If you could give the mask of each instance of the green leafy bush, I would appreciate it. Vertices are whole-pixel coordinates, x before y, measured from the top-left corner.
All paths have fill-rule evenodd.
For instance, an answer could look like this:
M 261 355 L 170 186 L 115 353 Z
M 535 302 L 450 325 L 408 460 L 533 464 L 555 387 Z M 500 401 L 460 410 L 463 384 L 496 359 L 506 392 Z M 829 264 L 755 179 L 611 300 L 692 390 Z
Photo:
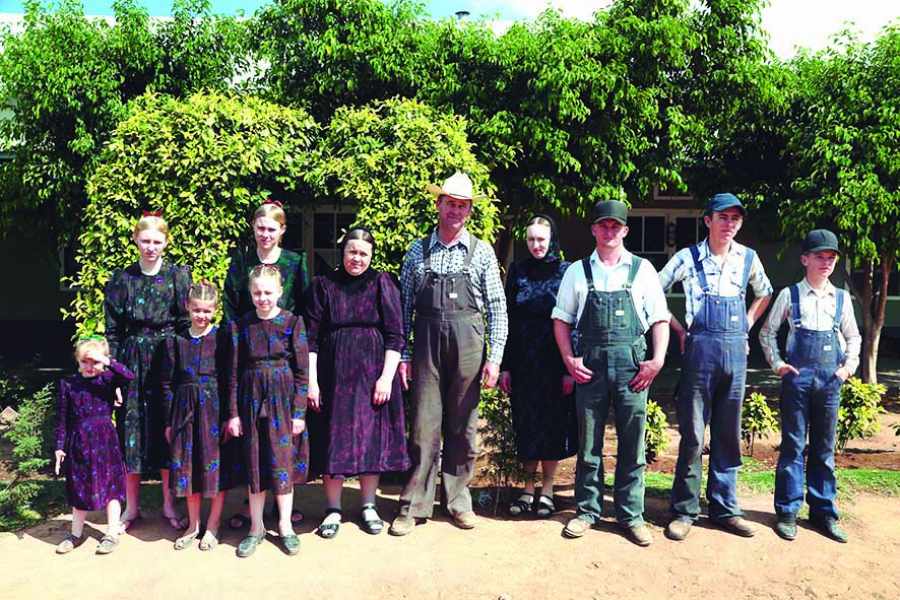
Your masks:
M 865 384 L 859 378 L 851 377 L 842 387 L 837 427 L 836 444 L 837 451 L 842 451 L 851 439 L 861 439 L 873 436 L 880 428 L 878 416 L 886 411 L 881 404 L 882 398 L 886 391 L 885 386 L 880 384 Z
M 436 224 L 435 199 L 425 190 L 428 183 L 439 184 L 455 170 L 465 171 L 472 178 L 476 193 L 486 194 L 488 198 L 476 199 L 468 227 L 471 233 L 489 242 L 493 241 L 499 227 L 498 209 L 492 198 L 493 191 L 487 168 L 476 160 L 465 132 L 465 120 L 439 111 L 413 100 L 391 99 L 357 108 L 339 108 L 325 130 L 318 161 L 310 177 L 322 196 L 358 206 L 357 222 L 370 228 L 376 236 L 379 246 L 372 265 L 381 270 L 398 272 L 404 255 L 413 241 L 426 235 Z
M 659 455 L 668 447 L 669 442 L 667 433 L 668 425 L 667 417 L 664 410 L 653 399 L 648 399 L 646 411 L 645 449 L 647 461 L 654 462 Z
M 65 316 L 77 319 L 80 335 L 101 330 L 103 289 L 112 271 L 134 262 L 138 256 L 131 239 L 131 230 L 142 209 L 161 209 L 170 226 L 171 239 L 166 256 L 174 262 L 192 266 L 195 279 L 206 278 L 221 286 L 228 268 L 229 253 L 248 230 L 248 219 L 253 209 L 274 190 L 296 190 L 309 168 L 318 127 L 304 111 L 280 106 L 250 96 L 237 97 L 215 93 L 201 93 L 182 100 L 148 93 L 131 104 L 128 117 L 119 124 L 87 186 L 90 198 L 85 214 L 85 225 L 78 237 L 79 274 L 70 282 L 79 290 Z
M 496 388 L 481 391 L 479 409 L 483 424 L 479 429 L 481 447 L 487 458 L 487 464 L 481 468 L 481 473 L 490 479 L 494 488 L 494 515 L 497 511 L 500 503 L 501 491 L 527 475 L 517 455 L 516 437 L 509 398 Z
M 750 456 L 753 456 L 755 441 L 775 431 L 780 427 L 776 412 L 769 406 L 766 397 L 762 394 L 755 392 L 743 401 L 741 420 L 742 437 L 748 448 Z
M 0 483 L 0 516 L 26 522 L 37 520 L 41 517 L 32 507 L 32 503 L 42 487 L 32 479 L 51 462 L 47 457 L 52 454 L 52 423 L 50 418 L 53 408 L 53 384 L 47 384 L 30 396 L 19 399 L 18 417 L 9 430 L 4 433 L 4 437 L 12 446 L 13 478 L 9 481 Z

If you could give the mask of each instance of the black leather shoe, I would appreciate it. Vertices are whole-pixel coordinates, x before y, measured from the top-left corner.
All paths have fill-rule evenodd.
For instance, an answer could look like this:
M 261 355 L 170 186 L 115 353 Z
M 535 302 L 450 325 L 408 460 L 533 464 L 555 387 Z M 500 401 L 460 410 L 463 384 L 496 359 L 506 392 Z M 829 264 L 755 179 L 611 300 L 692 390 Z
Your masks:
M 810 521 L 812 525 L 828 538 L 841 543 L 848 543 L 848 535 L 839 525 L 837 519 L 830 517 L 811 517 Z
M 792 541 L 796 538 L 797 532 L 797 524 L 795 515 L 779 515 L 778 520 L 775 526 L 775 531 L 778 536 L 785 540 Z

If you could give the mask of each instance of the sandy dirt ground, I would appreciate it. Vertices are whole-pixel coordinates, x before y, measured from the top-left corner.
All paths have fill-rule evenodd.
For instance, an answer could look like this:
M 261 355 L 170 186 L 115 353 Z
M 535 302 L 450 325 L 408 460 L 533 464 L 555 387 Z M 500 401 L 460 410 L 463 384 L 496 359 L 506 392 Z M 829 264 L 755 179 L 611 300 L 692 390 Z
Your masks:
M 324 540 L 311 533 L 323 508 L 321 487 L 313 483 L 300 489 L 296 503 L 310 516 L 298 529 L 303 545 L 299 556 L 289 557 L 281 551 L 273 532 L 253 557 L 240 560 L 234 554 L 242 532 L 226 531 L 221 544 L 212 552 L 200 552 L 195 546 L 178 553 L 171 548 L 176 533 L 157 518 L 145 517 L 108 557 L 94 555 L 96 540 L 90 540 L 67 556 L 55 556 L 54 547 L 69 528 L 66 515 L 16 534 L 0 534 L 1 599 L 49 598 L 288 598 L 533 599 L 678 598 L 781 599 L 900 599 L 900 500 L 861 494 L 843 508 L 851 543 L 844 545 L 829 541 L 803 524 L 796 542 L 781 541 L 772 530 L 773 517 L 769 495 L 742 498 L 748 518 L 758 523 L 757 537 L 744 540 L 712 527 L 701 520 L 684 543 L 670 542 L 661 533 L 667 518 L 665 500 L 650 497 L 646 512 L 656 539 L 650 548 L 638 548 L 622 537 L 614 523 L 607 521 L 578 541 L 561 537 L 562 524 L 572 515 L 571 488 L 567 485 L 558 495 L 565 509 L 549 520 L 514 520 L 483 515 L 474 531 L 460 531 L 441 515 L 417 528 L 406 538 L 366 535 L 355 523 L 358 491 L 348 488 L 345 493 L 346 519 L 336 539 Z M 383 516 L 394 515 L 398 488 L 391 487 L 378 497 Z M 104 515 L 92 512 L 88 533 L 99 540 Z

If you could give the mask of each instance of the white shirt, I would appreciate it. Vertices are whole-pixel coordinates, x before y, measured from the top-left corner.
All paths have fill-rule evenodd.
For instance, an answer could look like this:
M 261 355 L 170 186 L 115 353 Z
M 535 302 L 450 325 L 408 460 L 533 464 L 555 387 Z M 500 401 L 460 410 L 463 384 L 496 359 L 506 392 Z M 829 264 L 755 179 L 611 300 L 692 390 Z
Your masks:
M 814 289 L 804 277 L 798 284 L 801 324 L 802 328 L 814 331 L 827 331 L 833 329 L 838 291 L 829 281 L 821 292 Z M 778 295 L 760 332 L 760 340 L 766 359 L 775 372 L 786 364 L 779 352 L 777 341 L 777 334 L 783 322 L 787 320 L 789 324 L 789 330 L 787 344 L 790 345 L 794 331 L 790 293 L 790 288 L 784 288 Z M 845 295 L 837 338 L 842 350 L 847 354 L 844 365 L 852 376 L 858 366 L 862 339 L 857 326 L 850 295 L 842 291 Z
M 658 322 L 668 322 L 670 317 L 665 296 L 655 270 L 649 261 L 642 259 L 631 289 L 631 294 L 637 314 L 644 332 L 652 325 Z M 575 326 L 580 318 L 587 300 L 588 290 L 582 260 L 571 263 L 564 273 L 551 317 Z M 628 279 L 633 255 L 624 249 L 618 262 L 612 267 L 602 264 L 596 250 L 590 254 L 591 272 L 595 290 L 601 292 L 610 292 L 624 289 Z

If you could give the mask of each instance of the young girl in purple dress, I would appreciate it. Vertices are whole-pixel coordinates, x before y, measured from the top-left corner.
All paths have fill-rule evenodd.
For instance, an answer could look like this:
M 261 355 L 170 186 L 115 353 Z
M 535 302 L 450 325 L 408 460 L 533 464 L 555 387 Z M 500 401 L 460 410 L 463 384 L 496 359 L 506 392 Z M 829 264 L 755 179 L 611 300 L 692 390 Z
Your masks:
M 59 387 L 55 450 L 55 472 L 65 474 L 67 498 L 73 510 L 71 531 L 55 550 L 60 554 L 68 553 L 84 542 L 83 529 L 88 511 L 106 510 L 107 515 L 107 531 L 97 547 L 97 554 L 108 554 L 116 548 L 120 531 L 121 502 L 125 500 L 125 469 L 112 416 L 117 387 L 127 385 L 135 376 L 127 367 L 110 358 L 108 342 L 99 335 L 77 341 L 75 355 L 79 373 L 61 380 Z
M 212 322 L 218 303 L 218 291 L 208 280 L 191 285 L 187 309 L 192 323 L 187 336 L 167 339 L 162 381 L 164 409 L 168 417 L 165 436 L 171 448 L 170 485 L 176 497 L 186 497 L 189 522 L 186 533 L 175 540 L 174 548 L 179 551 L 189 546 L 200 534 L 201 497 L 211 498 L 211 508 L 205 531 L 199 545 L 200 550 L 212 550 L 218 543 L 218 533 L 225 493 L 225 480 L 221 479 L 222 465 L 220 447 L 225 411 L 220 409 L 220 401 L 226 399 L 229 338 Z
M 288 554 L 293 555 L 299 551 L 300 544 L 290 519 L 294 484 L 304 482 L 307 476 L 308 442 L 305 430 L 308 376 L 308 349 L 303 319 L 277 306 L 282 293 L 281 276 L 277 266 L 259 265 L 251 271 L 249 283 L 255 310 L 230 323 L 231 337 L 231 365 L 229 375 L 229 420 L 227 425 L 230 435 L 242 438 L 243 457 L 246 469 L 251 522 L 249 534 L 238 546 L 238 557 L 249 557 L 266 536 L 263 514 L 267 489 L 273 491 L 279 511 L 279 530 L 281 543 Z

